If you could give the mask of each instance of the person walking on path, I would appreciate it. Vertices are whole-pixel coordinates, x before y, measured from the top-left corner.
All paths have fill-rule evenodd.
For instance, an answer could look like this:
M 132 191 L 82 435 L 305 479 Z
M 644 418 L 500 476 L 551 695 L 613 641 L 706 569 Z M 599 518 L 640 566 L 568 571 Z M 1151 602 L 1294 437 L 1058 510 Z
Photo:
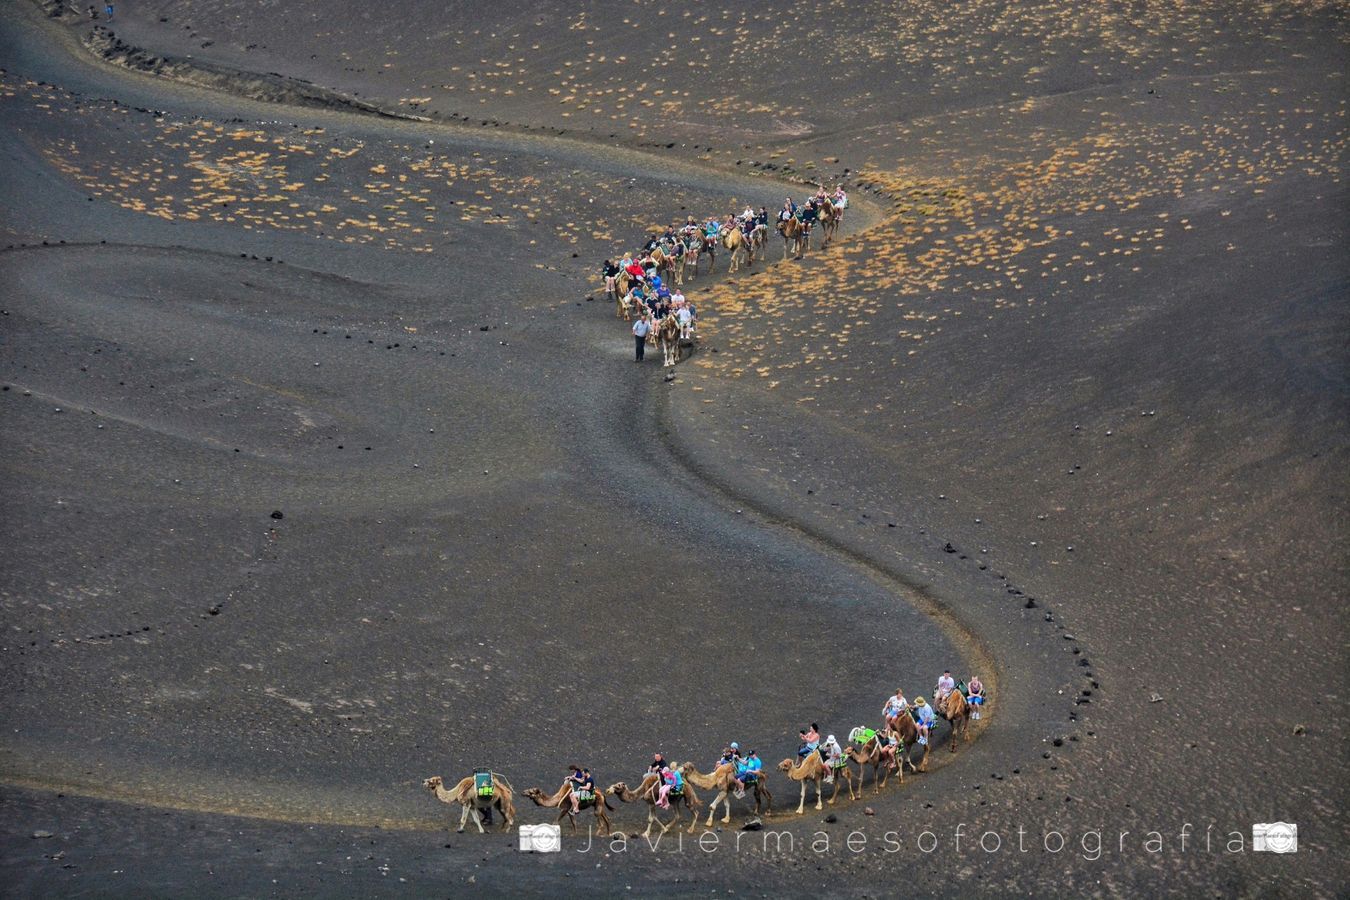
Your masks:
M 637 319 L 634 323 L 632 330 L 635 341 L 635 362 L 640 363 L 644 360 L 645 345 L 647 337 L 651 329 L 651 325 L 648 317 L 644 316 Z

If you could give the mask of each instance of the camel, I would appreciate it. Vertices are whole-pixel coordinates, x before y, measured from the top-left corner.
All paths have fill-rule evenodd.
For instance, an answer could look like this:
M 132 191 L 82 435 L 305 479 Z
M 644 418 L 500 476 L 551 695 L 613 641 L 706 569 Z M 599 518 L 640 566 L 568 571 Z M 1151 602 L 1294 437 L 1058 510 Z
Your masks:
M 651 250 L 650 257 L 656 267 L 657 274 L 667 281 L 673 280 L 675 271 L 674 262 L 673 258 L 666 252 L 662 246 L 657 246 Z
M 777 769 L 785 774 L 792 780 L 801 782 L 800 800 L 797 815 L 804 814 L 807 781 L 814 781 L 816 790 L 816 810 L 822 810 L 821 784 L 826 774 L 825 764 L 818 751 L 813 751 L 795 766 L 790 758 L 779 763 Z M 835 788 L 828 803 L 834 805 L 840 786 L 839 781 L 841 777 L 848 784 L 850 799 L 855 799 L 851 771 L 846 764 L 836 771 Z
M 684 263 L 681 268 L 681 275 L 688 269 L 690 281 L 696 279 L 698 272 L 698 262 L 703 243 L 697 234 L 688 236 L 685 240 L 685 252 L 683 258 Z
M 811 236 L 814 224 L 814 220 L 802 219 L 801 224 L 801 237 L 803 253 L 808 252 L 811 247 Z
M 538 806 L 548 808 L 557 808 L 561 810 L 557 821 L 560 825 L 564 817 L 570 821 L 573 835 L 577 833 L 576 815 L 572 813 L 571 796 L 573 786 L 570 780 L 565 782 L 555 794 L 549 795 L 539 788 L 530 788 L 523 791 L 523 795 L 531 799 Z M 610 820 L 605 810 L 612 809 L 603 793 L 598 792 L 588 800 L 582 800 L 579 806 L 580 810 L 594 809 L 595 817 L 599 825 L 599 835 L 607 835 L 611 832 Z
M 615 797 L 622 802 L 645 801 L 648 805 L 648 825 L 643 837 L 649 837 L 652 826 L 659 825 L 663 836 L 670 827 L 677 825 L 683 813 L 677 808 L 682 804 L 691 815 L 690 824 L 687 833 L 693 833 L 697 825 L 698 810 L 701 804 L 691 785 L 686 782 L 682 793 L 668 795 L 668 800 L 675 804 L 674 815 L 669 822 L 663 822 L 657 811 L 656 803 L 659 790 L 659 776 L 655 773 L 648 773 L 635 790 L 630 788 L 623 782 L 618 782 L 607 789 L 606 793 Z
M 789 247 L 794 258 L 801 258 L 804 249 L 802 240 L 803 230 L 803 223 L 794 216 L 778 223 L 778 231 L 782 235 L 784 243 L 784 261 L 789 257 Z
M 878 794 L 885 785 L 891 767 L 884 762 L 878 735 L 873 735 L 867 742 L 857 749 L 850 743 L 845 750 L 847 757 L 859 765 L 859 793 L 865 781 L 865 766 L 870 765 L 873 771 L 874 794 Z M 900 780 L 903 785 L 903 764 L 898 764 L 901 773 Z
M 736 779 L 734 768 L 731 764 L 720 765 L 711 774 L 700 773 L 690 761 L 681 767 L 681 771 L 687 781 L 703 789 L 716 789 L 719 793 L 711 804 L 706 826 L 711 828 L 716 808 L 720 804 L 724 804 L 724 815 L 721 821 L 724 825 L 730 821 L 730 798 L 736 789 L 735 783 Z M 752 784 L 755 800 L 755 816 L 771 815 L 772 797 L 766 786 L 763 772 Z
M 818 214 L 822 229 L 822 237 L 821 246 L 824 247 L 834 236 L 839 224 L 839 220 L 836 209 L 830 200 L 826 199 L 819 203 Z
M 832 228 L 832 236 L 836 235 L 842 223 L 846 206 L 830 200 L 831 204 L 833 225 Z
M 617 303 L 616 317 L 622 317 L 626 321 L 630 319 L 631 301 L 630 287 L 632 279 L 630 274 L 622 270 L 618 275 L 614 277 L 615 291 L 613 296 Z
M 745 237 L 739 226 L 734 226 L 728 230 L 724 231 L 721 237 L 723 246 L 730 252 L 729 274 L 737 271 L 740 265 L 740 255 L 743 251 L 747 258 L 747 265 L 753 265 L 754 259 L 753 249 Z
M 698 254 L 706 255 L 709 260 L 710 268 L 710 274 L 715 271 L 715 259 L 718 240 L 716 236 L 711 236 L 704 234 L 701 239 L 701 248 Z M 698 268 L 696 264 L 695 269 L 695 275 L 697 275 Z
M 670 314 L 663 318 L 653 330 L 656 332 L 658 342 L 663 352 L 665 367 L 674 367 L 679 361 L 681 352 L 680 347 L 680 327 L 676 315 Z
M 676 285 L 683 285 L 683 276 L 686 259 L 684 243 L 680 238 L 676 237 L 675 244 L 668 255 L 670 266 L 670 270 Z
M 471 812 L 476 813 L 474 820 L 480 834 L 484 832 L 482 820 L 484 814 L 495 806 L 503 817 L 502 832 L 509 832 L 515 820 L 515 809 L 512 803 L 513 788 L 500 775 L 492 773 L 493 796 L 488 798 L 480 797 L 476 794 L 473 775 L 459 781 L 453 789 L 445 789 L 442 776 L 432 776 L 423 781 L 423 787 L 434 792 L 438 800 L 446 804 L 459 803 L 462 807 L 462 814 L 457 832 L 462 834 Z
M 957 748 L 958 732 L 964 741 L 969 741 L 969 729 L 970 707 L 964 695 L 958 690 L 953 690 L 947 696 L 945 700 L 940 703 L 935 704 L 935 712 L 951 724 L 951 735 L 950 749 L 954 754 Z
M 918 745 L 918 727 L 911 714 L 903 709 L 897 717 L 886 719 L 886 723 L 900 736 L 901 744 L 897 754 L 897 760 L 900 764 L 901 782 L 903 784 L 903 765 L 908 764 L 912 772 L 926 772 L 926 768 L 931 744 Z M 919 745 L 922 749 L 922 757 L 917 768 L 910 757 L 911 749 Z
M 768 239 L 768 226 L 762 223 L 757 221 L 749 236 L 751 247 L 756 250 L 764 249 L 767 245 Z
M 639 304 L 631 289 L 618 297 L 618 315 L 622 317 L 625 321 L 631 321 L 632 314 Z

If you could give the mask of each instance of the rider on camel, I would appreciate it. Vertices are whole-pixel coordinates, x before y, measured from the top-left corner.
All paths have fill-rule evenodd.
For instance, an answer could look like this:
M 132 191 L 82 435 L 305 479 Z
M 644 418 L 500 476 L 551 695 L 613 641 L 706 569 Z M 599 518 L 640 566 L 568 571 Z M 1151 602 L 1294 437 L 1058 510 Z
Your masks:
M 896 753 L 900 742 L 899 737 L 888 724 L 877 736 L 878 744 L 882 759 L 893 769 L 898 768 Z
M 736 795 L 738 799 L 743 797 L 746 783 L 753 783 L 761 777 L 762 763 L 755 750 L 751 750 L 744 759 L 737 765 L 737 775 L 735 782 L 737 788 Z
M 973 708 L 971 717 L 976 720 L 980 719 L 981 709 L 985 702 L 984 689 L 981 681 L 976 675 L 972 675 L 967 686 L 968 701 Z
M 841 767 L 841 761 L 843 757 L 843 750 L 832 733 L 820 747 L 826 767 L 824 783 L 833 783 L 836 770 Z
M 594 781 L 588 769 L 571 764 L 572 773 L 568 776 L 567 781 L 571 787 L 570 795 L 573 815 L 579 814 L 581 802 L 594 796 Z
M 888 724 L 895 719 L 903 712 L 908 709 L 908 704 L 901 688 L 897 688 L 894 695 L 887 700 L 883 708 L 883 718 Z
M 923 697 L 918 697 L 911 709 L 919 731 L 918 743 L 927 745 L 930 731 L 936 720 L 936 715 L 932 707 L 927 705 Z
M 813 722 L 809 727 L 799 730 L 799 735 L 801 740 L 801 744 L 797 754 L 799 758 L 805 758 L 809 756 L 811 752 L 817 750 L 820 744 L 820 739 L 817 725 Z
M 950 670 L 945 670 L 937 682 L 934 693 L 934 701 L 936 705 L 945 702 L 946 697 L 955 689 L 955 681 L 951 674 Z

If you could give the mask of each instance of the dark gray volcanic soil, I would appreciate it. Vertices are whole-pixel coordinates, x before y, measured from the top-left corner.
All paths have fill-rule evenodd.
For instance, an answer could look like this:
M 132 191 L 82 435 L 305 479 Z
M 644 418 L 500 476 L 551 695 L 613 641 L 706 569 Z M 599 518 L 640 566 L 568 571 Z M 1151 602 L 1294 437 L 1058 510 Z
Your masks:
M 119 3 L 115 63 L 161 71 L 158 79 L 109 67 L 79 46 L 92 23 L 19 5 L 0 12 L 0 231 L 4 539 L 0 860 L 6 892 L 20 895 L 835 894 L 1091 893 L 1330 896 L 1345 893 L 1345 370 L 1344 8 L 1335 4 L 964 4 L 821 4 L 784 11 L 699 7 L 405 4 L 392 16 L 366 4 Z M 810 719 L 843 736 L 900 683 L 913 698 L 946 666 L 984 673 L 995 700 L 973 743 L 898 789 L 823 813 L 766 820 L 795 834 L 791 853 L 718 829 L 719 847 L 567 844 L 559 857 L 518 855 L 514 836 L 437 835 L 450 815 L 419 784 L 488 761 L 517 786 L 554 786 L 571 760 L 631 782 L 653 749 L 707 766 L 727 739 L 752 743 L 772 765 Z M 631 361 L 631 341 L 595 289 L 594 266 L 654 224 L 804 192 L 764 177 L 845 173 L 858 200 L 844 241 L 804 259 L 692 285 L 705 320 L 702 348 L 671 384 Z M 302 95 L 300 80 L 427 123 L 245 100 Z M 1252 822 L 1297 821 L 1297 856 L 1254 853 Z M 792 807 L 797 786 L 773 775 L 776 809 Z M 521 822 L 553 820 L 522 799 Z

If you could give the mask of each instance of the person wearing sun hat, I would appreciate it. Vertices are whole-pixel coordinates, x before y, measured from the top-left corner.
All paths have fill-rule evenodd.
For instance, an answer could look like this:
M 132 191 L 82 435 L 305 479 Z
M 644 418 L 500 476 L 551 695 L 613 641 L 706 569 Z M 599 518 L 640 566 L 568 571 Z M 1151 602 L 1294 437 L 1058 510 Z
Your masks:
M 936 716 L 932 707 L 928 705 L 923 697 L 918 696 L 911 710 L 914 716 L 919 732 L 918 744 L 927 745 L 930 731 L 935 722 Z

